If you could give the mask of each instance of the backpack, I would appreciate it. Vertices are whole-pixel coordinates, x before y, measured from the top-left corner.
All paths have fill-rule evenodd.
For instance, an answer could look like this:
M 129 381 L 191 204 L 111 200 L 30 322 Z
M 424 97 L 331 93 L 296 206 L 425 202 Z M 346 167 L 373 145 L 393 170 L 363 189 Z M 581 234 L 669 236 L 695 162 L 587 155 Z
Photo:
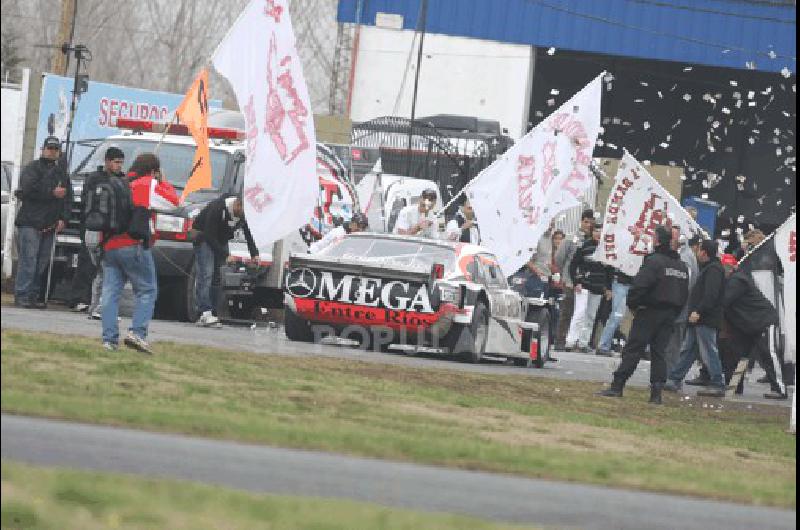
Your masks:
M 131 190 L 127 182 L 116 176 L 111 176 L 106 180 L 94 184 L 93 189 L 88 191 L 86 202 L 84 206 L 85 218 L 85 230 L 90 231 L 97 231 L 107 235 L 116 235 L 128 232 L 134 209 Z

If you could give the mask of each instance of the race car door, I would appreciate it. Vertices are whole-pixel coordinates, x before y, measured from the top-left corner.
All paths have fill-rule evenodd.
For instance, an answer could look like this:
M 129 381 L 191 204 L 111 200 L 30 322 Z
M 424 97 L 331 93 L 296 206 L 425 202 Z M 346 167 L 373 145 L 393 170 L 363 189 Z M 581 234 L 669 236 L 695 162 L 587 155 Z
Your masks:
M 491 304 L 490 313 L 489 340 L 487 344 L 487 353 L 494 353 L 502 355 L 509 354 L 517 354 L 520 350 L 517 325 L 520 310 L 519 305 L 509 294 L 514 292 L 510 290 L 495 257 L 489 254 L 478 254 L 477 260 L 483 276 Z

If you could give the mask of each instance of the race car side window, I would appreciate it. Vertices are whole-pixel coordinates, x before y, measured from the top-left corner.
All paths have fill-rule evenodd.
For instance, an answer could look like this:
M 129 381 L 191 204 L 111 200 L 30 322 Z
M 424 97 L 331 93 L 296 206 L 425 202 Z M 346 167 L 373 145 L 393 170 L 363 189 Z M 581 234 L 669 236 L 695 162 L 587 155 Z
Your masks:
M 478 261 L 476 257 L 473 257 L 471 261 L 466 265 L 466 270 L 469 275 L 470 280 L 477 283 L 485 284 L 485 279 L 484 272 Z
M 508 287 L 505 279 L 494 257 L 487 255 L 481 255 L 479 260 L 486 272 L 486 278 L 488 286 L 500 289 L 505 289 Z

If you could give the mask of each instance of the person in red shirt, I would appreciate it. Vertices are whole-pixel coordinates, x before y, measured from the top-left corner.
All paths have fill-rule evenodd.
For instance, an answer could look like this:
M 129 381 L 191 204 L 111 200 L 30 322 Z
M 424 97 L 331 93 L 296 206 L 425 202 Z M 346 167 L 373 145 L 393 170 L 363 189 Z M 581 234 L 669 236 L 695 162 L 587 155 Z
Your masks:
M 102 337 L 104 348 L 116 351 L 119 341 L 118 315 L 119 300 L 126 282 L 131 281 L 135 299 L 132 323 L 124 342 L 126 346 L 145 353 L 152 353 L 146 340 L 149 322 L 152 318 L 158 290 L 156 269 L 151 250 L 157 236 L 154 230 L 154 208 L 170 209 L 176 206 L 179 201 L 175 188 L 163 179 L 160 169 L 160 162 L 157 156 L 151 153 L 143 153 L 136 158 L 128 172 L 134 210 L 128 233 L 112 236 L 103 241 Z

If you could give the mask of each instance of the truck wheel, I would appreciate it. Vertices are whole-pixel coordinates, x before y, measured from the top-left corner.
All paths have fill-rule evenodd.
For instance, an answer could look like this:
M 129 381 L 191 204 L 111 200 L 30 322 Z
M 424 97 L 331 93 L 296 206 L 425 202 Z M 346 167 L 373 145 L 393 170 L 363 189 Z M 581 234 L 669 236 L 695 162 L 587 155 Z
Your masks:
M 445 341 L 452 353 L 458 355 L 466 362 L 478 363 L 481 361 L 486 348 L 489 326 L 488 313 L 484 304 L 480 301 L 475 307 L 473 314 L 473 319 L 470 325 L 456 325 L 448 334 Z
M 292 311 L 287 308 L 284 313 L 284 329 L 286 337 L 292 341 L 303 342 L 312 343 L 314 339 L 311 327 L 307 321 L 300 318 Z

